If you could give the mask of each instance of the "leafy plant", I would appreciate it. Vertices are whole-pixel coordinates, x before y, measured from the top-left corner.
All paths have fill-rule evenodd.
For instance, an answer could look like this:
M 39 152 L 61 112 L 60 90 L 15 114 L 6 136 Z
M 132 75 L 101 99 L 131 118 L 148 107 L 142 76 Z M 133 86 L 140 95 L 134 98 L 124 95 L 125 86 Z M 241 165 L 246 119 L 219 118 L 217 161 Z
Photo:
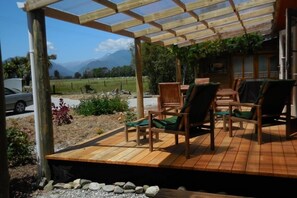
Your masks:
M 78 106 L 75 110 L 78 114 L 87 116 L 91 115 L 113 114 L 115 112 L 120 112 L 127 111 L 128 109 L 128 105 L 127 101 L 123 100 L 118 96 L 115 96 L 110 98 L 106 96 L 101 96 L 103 97 L 95 97 L 88 99 L 81 100 L 80 104 Z
M 28 134 L 16 128 L 8 128 L 7 130 L 6 128 L 8 147 L 7 149 L 8 159 L 10 166 L 22 165 L 32 161 L 33 157 L 32 156 L 32 143 L 29 141 Z
M 54 102 L 53 104 L 52 102 L 52 118 L 54 123 L 59 126 L 65 124 L 70 124 L 72 122 L 73 118 L 73 116 L 69 114 L 70 108 L 66 104 L 62 98 L 60 98 L 59 102 L 59 106 L 55 106 Z
M 131 111 L 127 111 L 126 113 L 125 111 L 125 117 L 124 121 L 125 123 L 135 121 L 137 118 L 137 116 L 135 112 Z
M 175 69 L 176 59 L 175 57 L 168 48 L 163 47 L 156 44 L 143 43 L 142 46 L 143 71 L 147 76 L 149 80 L 149 92 L 153 94 L 157 94 L 158 92 L 158 83 L 161 82 L 174 82 L 176 79 Z

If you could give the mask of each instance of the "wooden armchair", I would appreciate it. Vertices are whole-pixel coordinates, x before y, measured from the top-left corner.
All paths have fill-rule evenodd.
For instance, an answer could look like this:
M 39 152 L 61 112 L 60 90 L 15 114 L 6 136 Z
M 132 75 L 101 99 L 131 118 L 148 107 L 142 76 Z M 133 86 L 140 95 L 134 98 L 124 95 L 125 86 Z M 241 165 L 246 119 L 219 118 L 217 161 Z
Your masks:
M 214 120 L 213 109 L 212 105 L 217 91 L 219 87 L 219 83 L 212 83 L 196 85 L 193 82 L 190 86 L 187 92 L 185 101 L 183 106 L 180 112 L 154 111 L 149 111 L 149 137 L 150 151 L 153 151 L 153 133 L 170 133 L 175 135 L 175 143 L 178 144 L 178 135 L 185 136 L 185 154 L 188 159 L 190 156 L 189 152 L 190 142 L 190 138 L 198 135 L 202 135 L 208 133 L 210 134 L 210 141 L 211 149 L 214 150 Z M 172 116 L 165 119 L 154 119 L 158 115 L 169 115 Z
M 262 127 L 284 124 L 286 125 L 286 137 L 290 136 L 289 135 L 289 131 L 291 115 L 291 94 L 293 87 L 295 83 L 295 80 L 268 80 L 263 82 L 260 89 L 258 97 L 255 103 L 249 103 L 229 102 L 229 136 L 232 137 L 232 125 L 234 121 L 241 121 L 255 124 L 255 131 L 258 135 L 258 144 L 262 144 Z M 248 111 L 240 111 L 237 107 L 245 107 L 251 109 Z M 283 113 L 285 106 L 286 108 L 285 114 Z
M 173 110 L 178 111 L 183 105 L 183 96 L 181 92 L 181 86 L 180 82 L 163 82 L 158 84 L 159 92 L 159 96 L 157 97 L 158 105 L 158 111 L 168 111 Z

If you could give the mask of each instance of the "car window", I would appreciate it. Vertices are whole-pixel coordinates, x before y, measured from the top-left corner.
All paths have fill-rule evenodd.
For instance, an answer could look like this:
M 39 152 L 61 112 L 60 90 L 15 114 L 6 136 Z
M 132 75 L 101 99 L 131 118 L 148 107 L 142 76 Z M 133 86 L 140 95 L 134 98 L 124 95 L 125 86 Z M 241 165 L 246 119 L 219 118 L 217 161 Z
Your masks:
M 15 93 L 11 90 L 6 88 L 5 88 L 5 95 L 10 95 Z

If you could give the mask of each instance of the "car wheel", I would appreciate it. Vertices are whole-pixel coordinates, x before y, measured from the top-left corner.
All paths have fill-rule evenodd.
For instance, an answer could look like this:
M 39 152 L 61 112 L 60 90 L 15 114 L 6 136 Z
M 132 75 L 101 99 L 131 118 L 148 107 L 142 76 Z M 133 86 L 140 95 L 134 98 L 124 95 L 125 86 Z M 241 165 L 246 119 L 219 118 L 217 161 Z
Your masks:
M 22 102 L 20 101 L 16 103 L 14 111 L 17 113 L 23 113 L 25 110 L 26 106 L 24 102 Z

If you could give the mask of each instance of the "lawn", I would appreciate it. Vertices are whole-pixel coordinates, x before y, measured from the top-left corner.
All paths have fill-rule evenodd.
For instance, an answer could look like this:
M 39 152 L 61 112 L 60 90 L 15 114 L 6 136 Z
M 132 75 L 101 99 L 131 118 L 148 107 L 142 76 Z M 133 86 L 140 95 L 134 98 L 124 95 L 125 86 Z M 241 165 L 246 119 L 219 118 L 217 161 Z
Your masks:
M 52 91 L 52 93 L 70 94 L 85 93 L 86 93 L 86 87 L 88 87 L 92 90 L 97 93 L 105 92 L 109 92 L 115 90 L 115 89 L 129 91 L 132 93 L 136 93 L 136 78 L 134 77 L 114 77 L 110 78 L 100 78 L 78 79 L 59 79 L 51 80 L 50 83 Z M 147 77 L 143 77 L 143 86 L 144 92 L 148 92 L 148 79 Z

